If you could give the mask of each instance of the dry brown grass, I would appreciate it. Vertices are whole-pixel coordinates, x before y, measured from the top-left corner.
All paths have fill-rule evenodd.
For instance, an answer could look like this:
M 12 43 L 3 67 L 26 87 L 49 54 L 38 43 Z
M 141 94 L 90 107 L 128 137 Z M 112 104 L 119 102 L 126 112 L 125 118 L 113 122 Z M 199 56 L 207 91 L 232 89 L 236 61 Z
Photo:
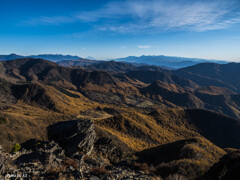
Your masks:
M 95 122 L 97 126 L 101 127 L 106 131 L 116 136 L 130 148 L 137 151 L 145 149 L 160 144 L 162 144 L 179 140 L 196 136 L 202 136 L 196 132 L 194 127 L 188 124 L 183 115 L 181 120 L 178 116 L 174 117 L 174 115 L 183 112 L 180 110 L 175 109 L 167 110 L 162 110 L 162 114 L 158 116 L 150 115 L 145 115 L 139 112 L 134 111 L 130 109 L 125 109 L 126 113 L 124 113 L 105 119 Z
M 136 155 L 138 158 L 137 162 L 147 169 L 146 163 L 149 167 L 154 166 L 154 170 L 153 168 L 152 171 L 164 178 L 172 174 L 177 174 L 182 175 L 193 178 L 200 176 L 205 172 L 225 154 L 227 153 L 220 148 L 216 146 L 206 139 L 197 137 L 198 138 L 193 138 L 179 141 L 172 143 L 162 145 L 152 148 L 136 153 Z
M 91 172 L 96 175 L 106 174 L 110 174 L 110 171 L 106 170 L 105 167 L 95 167 L 97 168 L 93 168 L 92 167 Z
M 47 139 L 46 127 L 54 123 L 61 121 L 74 119 L 78 115 L 80 111 L 84 111 L 88 109 L 95 109 L 99 104 L 91 101 L 84 97 L 80 93 L 74 92 L 70 92 L 79 95 L 79 98 L 70 97 L 62 93 L 51 86 L 44 86 L 47 90 L 47 95 L 54 101 L 57 112 L 50 109 L 42 108 L 37 104 L 26 102 L 20 100 L 15 104 L 8 109 L 1 111 L 2 116 L 3 116 L 7 119 L 6 123 L 0 125 L 0 143 L 6 150 L 10 150 L 12 145 L 16 143 L 22 143 L 27 140 L 32 138 L 41 139 Z
M 69 158 L 67 158 L 64 162 L 64 166 L 66 167 L 70 167 L 70 166 L 74 168 L 75 170 L 79 170 L 80 167 L 79 166 L 77 162 L 75 162 L 77 161 Z

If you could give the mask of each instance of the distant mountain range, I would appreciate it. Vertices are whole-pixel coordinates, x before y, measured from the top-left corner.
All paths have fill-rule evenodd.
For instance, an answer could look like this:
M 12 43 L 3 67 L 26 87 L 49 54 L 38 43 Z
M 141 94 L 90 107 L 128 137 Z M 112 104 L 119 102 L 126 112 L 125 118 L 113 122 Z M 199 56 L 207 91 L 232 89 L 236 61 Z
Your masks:
M 176 74 L 182 77 L 198 83 L 199 85 L 206 86 L 212 85 L 222 87 L 226 87 L 234 91 L 240 91 L 240 70 L 239 72 L 240 67 L 240 63 L 217 64 L 215 63 L 202 63 L 194 66 L 192 66 L 180 69 L 176 71 L 173 72 Z
M 148 65 L 153 65 L 162 67 L 166 68 L 177 69 L 195 65 L 201 63 L 211 63 L 226 64 L 230 62 L 226 61 L 210 60 L 195 58 L 173 57 L 169 56 L 165 56 L 161 55 L 157 56 L 143 56 L 145 55 L 138 57 L 134 56 L 130 56 L 125 58 L 121 58 L 115 59 L 113 60 L 119 62 L 124 62 L 137 64 Z M 104 61 L 102 60 L 96 60 L 95 58 L 91 57 L 84 58 L 77 56 L 68 55 L 56 54 L 43 54 L 37 55 L 23 56 L 15 54 L 12 54 L 8 55 L 0 55 L 0 61 L 12 60 L 15 59 L 27 57 L 34 58 L 39 58 L 55 62 L 58 62 L 58 64 L 66 66 L 78 66 L 94 64 L 101 63 Z
M 83 59 L 83 58 L 76 56 L 69 55 L 55 54 L 45 54 L 35 55 L 25 56 L 19 55 L 12 53 L 14 54 L 6 55 L 0 55 L 0 61 L 12 60 L 22 58 L 28 57 L 35 58 L 39 58 L 51 61 L 56 62 L 64 60 L 76 60 Z
M 230 62 L 225 61 L 213 60 L 202 59 L 196 58 L 191 58 L 177 57 L 158 55 L 160 56 L 146 56 L 144 55 L 139 57 L 134 56 L 130 56 L 128 57 L 115 59 L 115 61 L 121 61 L 135 63 L 142 63 L 151 65 L 155 65 L 159 66 L 172 68 L 175 69 L 186 67 L 194 65 L 201 63 L 208 62 L 212 62 L 220 64 L 225 64 Z
M 83 67 L 90 66 L 94 64 L 100 64 L 102 62 L 106 62 L 104 61 L 93 60 L 85 59 L 81 59 L 77 60 L 63 60 L 56 62 L 58 65 L 66 67 Z
M 39 58 L 24 58 L 0 62 L 0 158 L 4 157 L 4 166 L 0 163 L 0 172 L 4 171 L 10 174 L 14 172 L 29 172 L 29 168 L 40 173 L 38 177 L 60 177 L 50 175 L 47 167 L 61 167 L 56 172 L 65 172 L 67 168 L 67 175 L 77 171 L 78 164 L 82 163 L 84 177 L 89 177 L 89 172 L 101 179 L 107 179 L 98 172 L 107 172 L 105 175 L 121 172 L 123 168 L 127 168 L 135 174 L 141 171 L 148 173 L 141 179 L 150 179 L 149 174 L 163 178 L 182 175 L 185 179 L 215 179 L 207 177 L 219 177 L 229 172 L 232 177 L 237 177 L 234 172 L 239 171 L 240 143 L 240 63 L 217 64 L 213 63 L 203 63 L 175 70 L 163 69 L 157 66 L 111 61 L 96 61 L 84 59 L 53 62 Z M 1 146 L 8 151 L 16 154 L 10 156 L 2 150 Z M 74 172 L 68 167 L 67 163 L 75 168 Z M 103 168 L 95 170 L 103 163 Z M 20 56 L 12 54 L 11 58 Z M 119 179 L 118 173 L 114 178 Z M 226 177 L 221 179 L 235 179 Z M 110 164 L 110 168 L 104 169 Z
M 76 60 L 83 59 L 83 58 L 76 56 L 69 55 L 55 54 L 44 54 L 40 55 L 36 55 L 28 56 L 34 58 L 39 58 L 52 61 L 57 62 L 57 61 L 66 60 Z

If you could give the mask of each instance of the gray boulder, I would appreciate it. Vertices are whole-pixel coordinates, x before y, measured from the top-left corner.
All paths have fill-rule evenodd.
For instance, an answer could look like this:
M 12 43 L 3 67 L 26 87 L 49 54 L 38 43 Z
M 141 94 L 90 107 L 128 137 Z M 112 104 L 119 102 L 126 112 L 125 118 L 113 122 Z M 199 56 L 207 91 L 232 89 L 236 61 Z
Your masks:
M 1 145 L 0 146 L 0 154 L 4 153 L 4 151 Z
M 3 175 L 5 172 L 5 166 L 3 157 L 0 157 L 0 178 L 2 174 Z
M 49 141 L 50 140 L 52 140 L 58 143 L 61 147 L 65 149 L 66 153 L 66 155 L 71 157 L 75 155 L 84 154 L 90 154 L 93 148 L 96 136 L 96 132 L 95 131 L 93 122 L 90 120 L 73 120 L 71 121 L 61 122 L 51 125 L 47 128 Z
M 1 179 L 3 174 L 5 174 L 6 166 L 5 168 L 7 157 L 1 145 L 0 146 L 0 179 Z

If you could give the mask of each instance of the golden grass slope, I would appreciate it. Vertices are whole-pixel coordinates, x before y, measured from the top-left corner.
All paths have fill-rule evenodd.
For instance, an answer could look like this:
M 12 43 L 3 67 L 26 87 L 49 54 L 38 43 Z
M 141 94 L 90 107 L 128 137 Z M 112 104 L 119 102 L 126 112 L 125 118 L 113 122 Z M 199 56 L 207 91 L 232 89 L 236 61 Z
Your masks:
M 55 109 L 54 110 L 44 107 L 40 107 L 38 103 L 32 102 L 24 101 L 24 99 L 19 99 L 16 104 L 13 105 L 9 108 L 1 112 L 2 115 L 7 118 L 6 123 L 0 124 L 0 142 L 5 148 L 9 150 L 13 144 L 17 143 L 21 143 L 31 138 L 43 139 L 47 139 L 46 127 L 51 124 L 61 121 L 73 119 L 78 115 L 80 111 L 84 111 L 88 109 L 95 108 L 99 105 L 94 102 L 89 100 L 77 92 L 69 91 L 69 92 L 78 96 L 79 97 L 72 97 L 68 96 L 51 86 L 44 85 L 40 84 L 45 90 L 46 95 L 50 97 L 51 101 L 53 101 Z
M 161 117 L 163 122 L 159 122 L 151 116 L 142 114 L 138 112 L 132 111 L 128 111 L 126 112 L 100 121 L 96 121 L 95 124 L 100 127 L 116 136 L 130 148 L 134 150 L 142 150 L 160 144 L 162 144 L 196 136 L 202 136 L 194 130 L 194 127 L 186 123 L 184 119 L 180 120 L 179 123 L 173 122 L 170 116 L 169 118 L 169 113 L 167 113 L 166 117 Z M 178 110 L 173 109 L 172 112 L 174 113 L 175 110 L 176 114 Z
M 230 147 L 235 148 L 239 148 L 240 133 L 239 135 L 240 128 L 240 124 L 237 120 L 221 114 L 210 111 L 198 109 L 185 109 L 177 108 L 169 109 L 161 109 L 155 110 L 149 113 L 139 111 L 132 109 L 125 109 L 124 113 L 117 114 L 112 117 L 96 121 L 96 125 L 116 136 L 130 148 L 137 151 L 141 150 L 161 144 L 172 142 L 188 138 L 197 137 L 204 137 L 210 140 L 215 144 L 223 148 Z
M 158 145 L 194 137 L 203 137 L 212 138 L 211 141 L 219 143 L 223 140 L 231 145 L 235 142 L 230 140 L 232 136 L 230 134 L 225 138 L 222 139 L 218 134 L 221 130 L 222 125 L 228 129 L 227 122 L 235 127 L 235 120 L 224 116 L 216 115 L 207 111 L 196 111 L 192 110 L 188 111 L 181 108 L 163 109 L 163 108 L 150 112 L 146 109 L 142 110 L 135 107 L 129 108 L 117 105 L 100 104 L 88 99 L 78 92 L 68 90 L 55 86 L 47 85 L 39 83 L 35 83 L 37 88 L 41 90 L 40 97 L 48 98 L 54 106 L 50 108 L 39 104 L 39 100 L 35 97 L 37 93 L 30 88 L 25 90 L 22 96 L 18 99 L 17 103 L 0 112 L 7 119 L 6 123 L 0 124 L 0 144 L 9 149 L 13 143 L 21 143 L 31 138 L 43 139 L 47 139 L 46 127 L 54 123 L 61 121 L 79 118 L 85 118 L 92 119 L 97 127 L 110 134 L 133 150 L 138 151 L 146 149 Z M 211 134 L 208 125 L 203 126 L 204 123 L 209 123 L 215 124 L 220 117 L 220 125 L 216 134 Z M 117 113 L 105 112 L 104 107 L 115 109 L 118 111 Z M 238 138 L 237 129 L 233 133 L 234 138 Z M 203 114 L 202 119 L 197 118 Z M 154 108 L 160 108 L 159 105 Z
M 136 155 L 138 158 L 138 162 L 142 163 L 146 163 L 150 166 L 153 166 L 155 173 L 160 175 L 164 178 L 170 174 L 174 174 L 183 175 L 188 178 L 193 179 L 200 176 L 211 166 L 219 160 L 222 156 L 226 154 L 226 152 L 209 141 L 206 138 L 192 138 L 165 144 L 136 153 Z

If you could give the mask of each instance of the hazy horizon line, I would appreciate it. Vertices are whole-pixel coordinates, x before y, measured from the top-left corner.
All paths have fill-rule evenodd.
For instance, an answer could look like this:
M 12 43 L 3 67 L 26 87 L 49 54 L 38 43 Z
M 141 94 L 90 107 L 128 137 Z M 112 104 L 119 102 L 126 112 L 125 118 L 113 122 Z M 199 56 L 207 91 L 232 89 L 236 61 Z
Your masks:
M 95 58 L 95 57 L 90 55 L 88 56 L 83 56 L 75 54 L 70 54 L 72 53 L 67 54 L 59 53 L 48 53 L 30 54 L 29 55 L 23 54 L 14 53 L 11 53 L 7 54 L 0 54 L 0 56 L 4 56 L 13 55 L 13 54 L 15 55 L 27 57 L 33 56 L 50 55 L 54 55 L 71 56 L 76 56 L 80 58 L 85 58 L 85 59 L 89 58 L 91 61 L 91 59 L 89 57 L 93 58 L 92 60 L 102 60 L 108 61 L 112 60 L 121 59 L 129 57 L 136 57 L 149 56 L 153 56 L 157 57 L 158 56 L 162 56 L 176 58 L 196 59 L 204 60 L 219 61 L 237 62 L 239 62 L 240 60 L 240 58 L 239 57 L 239 61 L 235 60 L 220 59 L 208 58 L 191 57 L 183 56 L 170 55 L 158 54 L 150 54 L 134 55 L 130 55 L 121 57 L 109 58 L 108 57 L 104 58 Z

